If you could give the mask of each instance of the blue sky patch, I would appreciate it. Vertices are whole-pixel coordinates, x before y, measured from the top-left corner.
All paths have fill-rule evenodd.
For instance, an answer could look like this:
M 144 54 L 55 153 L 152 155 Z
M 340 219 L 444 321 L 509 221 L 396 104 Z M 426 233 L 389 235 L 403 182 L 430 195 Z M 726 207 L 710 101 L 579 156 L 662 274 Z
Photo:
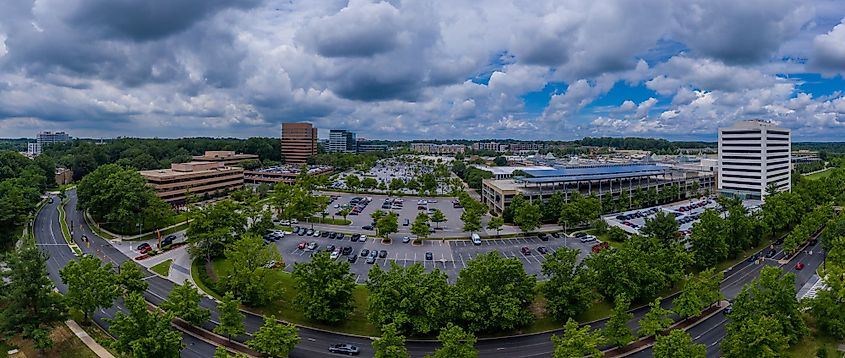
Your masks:
M 521 96 L 524 103 L 525 113 L 536 114 L 542 113 L 543 111 L 548 105 L 553 94 L 559 94 L 563 93 L 567 90 L 568 86 L 565 82 L 550 82 L 545 85 L 543 89 L 539 91 L 529 92 Z
M 836 75 L 835 77 L 825 78 L 817 73 L 800 73 L 796 74 L 780 75 L 778 76 L 784 78 L 791 80 L 796 83 L 796 87 L 799 92 L 809 93 L 815 98 L 832 95 L 837 92 L 842 93 L 845 89 L 845 79 L 840 75 Z

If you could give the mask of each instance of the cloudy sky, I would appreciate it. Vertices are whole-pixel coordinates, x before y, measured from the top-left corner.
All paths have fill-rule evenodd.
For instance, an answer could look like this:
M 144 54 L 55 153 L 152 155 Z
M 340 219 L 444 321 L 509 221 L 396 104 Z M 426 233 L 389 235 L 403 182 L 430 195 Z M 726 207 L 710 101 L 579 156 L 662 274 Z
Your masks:
M 770 119 L 794 130 L 796 140 L 845 140 L 845 1 L 839 0 L 618 0 L 402 0 L 379 2 L 359 0 L 1 0 L 0 5 L 0 137 L 33 136 L 39 130 L 64 130 L 81 137 L 277 136 L 281 122 L 310 121 L 321 129 L 344 128 L 358 131 L 360 137 L 394 139 L 493 138 L 570 139 L 586 136 L 624 135 L 690 139 L 713 139 L 717 128 L 745 118 Z

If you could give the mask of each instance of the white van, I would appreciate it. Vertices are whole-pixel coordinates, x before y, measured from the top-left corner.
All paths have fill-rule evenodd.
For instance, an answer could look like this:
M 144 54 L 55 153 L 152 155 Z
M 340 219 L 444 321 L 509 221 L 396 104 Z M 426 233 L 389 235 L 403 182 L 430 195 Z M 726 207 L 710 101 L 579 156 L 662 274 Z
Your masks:
M 481 245 L 481 240 L 480 236 L 476 233 L 473 233 L 471 236 L 471 240 L 474 245 Z

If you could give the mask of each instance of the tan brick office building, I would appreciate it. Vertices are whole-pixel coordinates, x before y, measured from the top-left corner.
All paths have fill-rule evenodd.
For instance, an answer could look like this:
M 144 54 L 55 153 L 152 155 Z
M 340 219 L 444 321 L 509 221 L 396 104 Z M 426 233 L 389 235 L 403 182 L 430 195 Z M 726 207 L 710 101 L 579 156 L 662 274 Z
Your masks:
M 193 156 L 193 161 L 208 162 L 219 162 L 226 166 L 238 166 L 242 161 L 249 160 L 258 160 L 260 156 L 253 154 L 247 154 L 237 153 L 234 151 L 205 151 L 204 155 L 197 156 Z
M 313 127 L 310 123 L 301 122 L 299 123 L 282 123 L 281 148 L 282 155 L 286 164 L 305 164 L 308 158 L 317 154 L 318 149 L 317 138 L 317 129 Z
M 170 169 L 140 171 L 139 173 L 147 180 L 147 184 L 155 190 L 157 195 L 166 202 L 176 205 L 185 203 L 187 193 L 195 195 L 199 200 L 203 200 L 224 195 L 233 190 L 243 187 L 244 183 L 244 175 L 243 168 L 238 167 L 226 166 L 222 163 L 214 162 L 190 162 L 186 163 L 172 163 Z

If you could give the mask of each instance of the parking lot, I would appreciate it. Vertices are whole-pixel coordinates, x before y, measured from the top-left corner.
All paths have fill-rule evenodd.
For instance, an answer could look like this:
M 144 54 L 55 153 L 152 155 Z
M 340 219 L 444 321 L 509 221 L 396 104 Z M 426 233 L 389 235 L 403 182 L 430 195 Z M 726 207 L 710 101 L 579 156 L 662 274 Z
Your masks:
M 483 240 L 481 245 L 474 245 L 468 240 L 424 240 L 420 246 L 394 239 L 390 244 L 384 244 L 379 240 L 368 237 L 365 242 L 352 242 L 349 235 L 345 235 L 343 239 L 332 239 L 325 237 L 311 237 L 289 234 L 274 243 L 284 258 L 286 271 L 291 272 L 294 264 L 309 261 L 314 251 L 301 249 L 297 246 L 302 242 L 309 243 L 317 243 L 317 251 L 325 251 L 331 244 L 338 248 L 352 247 L 352 254 L 339 256 L 337 260 L 348 260 L 349 256 L 358 255 L 357 260 L 350 264 L 350 270 L 355 277 L 357 283 L 364 283 L 371 266 L 379 265 L 384 269 L 389 269 L 391 260 L 404 267 L 420 262 L 428 272 L 438 268 L 448 275 L 449 282 L 455 282 L 460 271 L 467 266 L 469 261 L 478 256 L 495 250 L 504 257 L 515 258 L 522 262 L 528 275 L 536 275 L 541 280 L 546 278 L 541 272 L 541 266 L 545 257 L 561 247 L 579 249 L 579 261 L 586 257 L 594 243 L 583 243 L 578 240 L 562 236 L 543 241 L 535 237 L 523 238 L 491 239 Z M 386 258 L 378 257 L 373 264 L 368 264 L 365 257 L 361 256 L 362 250 L 386 250 Z M 537 249 L 542 246 L 547 249 L 546 254 L 539 253 Z M 431 253 L 431 259 L 426 259 L 426 253 Z M 527 248 L 528 254 L 523 253 L 521 248 Z
M 452 202 L 456 198 L 446 197 L 429 198 L 423 197 L 390 197 L 385 195 L 356 194 L 329 192 L 321 192 L 325 195 L 334 195 L 338 197 L 326 210 L 336 218 L 340 218 L 338 212 L 345 207 L 351 205 L 350 203 L 355 197 L 372 199 L 361 212 L 356 215 L 348 215 L 347 219 L 352 222 L 350 230 L 374 235 L 374 231 L 360 229 L 364 226 L 372 224 L 371 214 L 377 210 L 399 213 L 399 232 L 390 236 L 394 238 L 400 238 L 404 236 L 410 236 L 410 225 L 415 219 L 419 212 L 437 209 L 443 212 L 448 221 L 438 224 L 432 223 L 432 227 L 439 227 L 438 232 L 458 236 L 463 234 L 460 218 L 463 212 L 463 208 L 454 208 Z M 401 206 L 392 204 L 387 208 L 383 208 L 384 201 L 388 198 L 392 201 L 396 199 L 401 200 Z M 426 200 L 424 205 L 418 204 L 421 200 Z M 410 224 L 404 227 L 405 220 Z M 419 206 L 426 209 L 419 211 Z
M 369 170 L 365 172 L 354 170 L 350 170 L 339 174 L 336 182 L 331 185 L 337 188 L 347 189 L 344 178 L 349 175 L 354 175 L 363 180 L 368 177 L 376 179 L 377 183 L 382 183 L 388 188 L 391 180 L 398 179 L 406 183 L 414 179 L 418 179 L 421 175 L 434 172 L 434 165 L 422 161 L 421 158 L 414 156 L 408 156 L 419 160 L 402 161 L 395 159 L 387 159 L 379 161 Z M 438 194 L 446 193 L 450 191 L 449 185 L 445 183 L 439 183 L 437 189 Z M 403 188 L 398 191 L 404 194 L 413 194 L 417 192 L 407 188 Z M 376 188 L 369 191 L 377 192 L 387 192 Z M 447 158 L 439 158 L 442 160 Z
M 702 213 L 707 209 L 719 209 L 721 206 L 713 200 L 708 198 L 696 199 L 666 205 L 634 210 L 608 215 L 602 218 L 611 226 L 615 226 L 621 228 L 627 232 L 633 234 L 639 234 L 640 230 L 645 224 L 646 219 L 652 219 L 657 213 L 661 211 L 669 213 L 675 216 L 679 224 L 679 230 L 687 235 Z

